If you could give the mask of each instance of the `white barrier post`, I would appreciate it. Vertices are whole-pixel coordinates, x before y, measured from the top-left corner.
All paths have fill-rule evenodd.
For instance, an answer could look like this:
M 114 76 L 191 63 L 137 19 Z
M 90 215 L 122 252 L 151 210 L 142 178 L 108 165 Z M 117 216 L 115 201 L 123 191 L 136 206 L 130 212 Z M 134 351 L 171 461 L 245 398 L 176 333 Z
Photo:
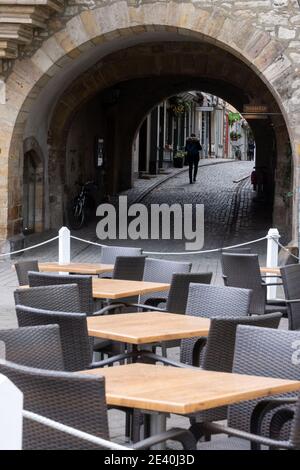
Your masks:
M 62 227 L 59 231 L 59 253 L 58 260 L 59 264 L 66 264 L 70 263 L 70 230 L 66 227 Z
M 22 420 L 23 398 L 22 392 L 4 375 L 0 374 L 0 450 L 22 450 Z
M 276 228 L 272 228 L 268 230 L 267 241 L 267 255 L 266 266 L 271 268 L 278 267 L 278 245 L 275 240 L 279 241 L 280 235 Z M 277 286 L 271 286 L 267 288 L 267 299 L 272 299 L 276 298 Z M 268 277 L 270 278 L 266 278 L 266 283 L 270 283 L 277 282 L 278 278 Z M 270 274 L 272 273 L 267 273 Z

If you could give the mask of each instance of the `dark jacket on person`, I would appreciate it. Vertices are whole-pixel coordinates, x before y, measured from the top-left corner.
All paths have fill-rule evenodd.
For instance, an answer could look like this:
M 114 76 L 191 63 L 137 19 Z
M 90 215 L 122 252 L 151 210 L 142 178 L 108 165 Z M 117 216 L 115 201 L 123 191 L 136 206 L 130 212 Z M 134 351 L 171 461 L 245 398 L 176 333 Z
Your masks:
M 196 137 L 188 137 L 186 141 L 185 151 L 187 152 L 187 156 L 190 157 L 199 157 L 199 151 L 203 150 L 202 149 L 202 147 L 199 141 Z

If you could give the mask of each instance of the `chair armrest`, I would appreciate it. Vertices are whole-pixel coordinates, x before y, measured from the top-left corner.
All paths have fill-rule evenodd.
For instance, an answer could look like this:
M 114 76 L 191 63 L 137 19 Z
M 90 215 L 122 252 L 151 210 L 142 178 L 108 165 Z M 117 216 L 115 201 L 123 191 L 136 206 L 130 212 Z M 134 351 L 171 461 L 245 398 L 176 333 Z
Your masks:
M 278 278 L 282 278 L 282 277 L 281 275 L 271 274 L 269 275 L 261 275 L 261 278 L 272 278 L 276 277 Z
M 284 405 L 292 405 L 297 403 L 299 397 L 288 397 L 284 398 L 276 398 L 261 400 L 255 407 L 253 411 L 251 416 L 250 427 L 250 432 L 257 435 L 261 434 L 261 429 L 263 421 L 268 413 L 275 409 Z M 257 445 L 252 445 L 253 450 L 257 449 Z
M 275 286 L 281 286 L 284 284 L 282 283 L 262 283 L 263 288 L 264 287 Z
M 300 299 L 292 299 L 290 300 L 285 300 L 285 301 L 287 304 L 298 303 L 300 302 Z
M 269 447 L 275 447 L 283 449 L 294 449 L 291 443 L 287 441 L 280 441 L 268 438 L 250 433 L 232 428 L 220 424 L 214 423 L 203 423 L 203 428 L 211 433 L 221 433 L 247 440 L 258 444 L 265 445 Z
M 173 428 L 163 433 L 156 435 L 152 436 L 137 443 L 132 445 L 132 449 L 137 450 L 148 449 L 154 445 L 171 440 L 179 442 L 183 445 L 183 450 L 196 450 L 196 441 L 194 437 L 190 431 L 176 428 Z
M 103 308 L 98 311 L 93 312 L 91 316 L 97 316 L 104 315 L 110 312 L 111 311 L 116 310 L 116 309 L 124 307 L 126 305 L 123 303 L 117 303 L 115 304 L 111 304 Z

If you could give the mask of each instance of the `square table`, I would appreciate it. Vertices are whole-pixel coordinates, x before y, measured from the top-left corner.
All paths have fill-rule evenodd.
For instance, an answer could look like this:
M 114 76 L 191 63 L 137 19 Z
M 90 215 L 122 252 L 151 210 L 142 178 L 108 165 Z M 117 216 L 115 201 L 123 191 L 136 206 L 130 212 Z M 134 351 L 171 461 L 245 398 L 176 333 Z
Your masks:
M 178 339 L 189 338 L 197 336 L 207 336 L 210 328 L 210 320 L 206 318 L 197 317 L 189 315 L 176 314 L 165 312 L 150 312 L 117 314 L 100 316 L 91 316 L 87 318 L 88 328 L 88 332 L 90 336 L 108 339 L 138 345 Z
M 114 300 L 126 297 L 141 295 L 151 293 L 165 291 L 169 290 L 171 284 L 164 283 L 160 283 L 140 281 L 132 281 L 113 279 L 109 279 L 93 278 L 93 297 L 103 299 L 110 299 Z
M 166 427 L 166 421 L 165 414 L 171 413 L 185 415 L 195 413 L 217 407 L 260 398 L 277 394 L 300 391 L 300 381 L 238 374 L 209 371 L 193 368 L 179 368 L 137 363 L 132 364 L 84 371 L 84 373 L 96 375 L 105 377 L 106 400 L 108 405 L 132 408 L 149 411 L 150 413 L 151 432 L 163 432 Z
M 107 272 L 112 272 L 114 268 L 114 264 L 90 263 L 74 263 L 60 264 L 57 262 L 39 262 L 39 270 L 43 272 L 69 272 L 79 274 L 96 275 Z

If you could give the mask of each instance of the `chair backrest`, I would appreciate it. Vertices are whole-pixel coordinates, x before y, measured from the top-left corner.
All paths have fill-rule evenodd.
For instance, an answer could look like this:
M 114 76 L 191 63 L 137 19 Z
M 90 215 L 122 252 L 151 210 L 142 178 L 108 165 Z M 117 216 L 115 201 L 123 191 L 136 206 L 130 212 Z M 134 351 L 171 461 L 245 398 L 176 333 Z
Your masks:
M 244 288 L 252 290 L 252 297 L 250 307 L 250 314 L 262 314 L 265 312 L 266 294 L 266 288 L 263 284 L 260 271 L 258 256 L 257 254 L 245 254 L 223 253 L 221 259 L 223 274 L 225 277 L 224 281 L 227 286 Z
M 278 328 L 282 313 L 270 313 L 272 314 L 239 317 L 235 318 L 212 318 L 208 338 L 202 354 L 199 353 L 199 346 L 201 346 L 203 339 L 197 338 L 186 339 L 181 341 L 180 356 L 180 362 L 196 366 L 201 365 L 201 369 L 222 372 L 232 372 L 234 352 L 235 351 L 236 331 L 239 324 L 271 328 Z M 217 421 L 226 419 L 227 415 L 227 407 L 221 407 L 201 412 L 201 420 L 206 421 Z
M 25 306 L 47 310 L 69 312 L 80 312 L 81 308 L 78 285 L 76 284 L 67 284 L 65 285 L 56 285 L 18 289 L 14 292 L 15 304 L 25 305 Z
M 57 370 L 63 371 L 64 367 L 63 356 L 61 344 L 59 326 L 57 325 L 46 325 L 42 326 L 37 326 L 0 330 L 0 340 L 4 345 L 4 354 L 3 359 L 22 365 L 40 369 Z
M 34 287 L 51 285 L 70 284 L 78 284 L 80 303 L 80 312 L 88 314 L 88 315 L 93 313 L 95 308 L 92 292 L 92 276 L 82 275 L 63 275 L 52 273 L 40 273 L 28 272 L 29 283 L 30 287 Z
M 237 326 L 236 343 L 233 365 L 233 372 L 242 374 L 281 378 L 284 379 L 300 380 L 300 370 L 298 356 L 296 348 L 300 341 L 300 331 L 289 331 L 281 329 L 276 330 L 267 328 L 260 328 L 249 326 Z M 253 400 L 229 406 L 228 422 L 229 426 L 243 430 L 250 431 L 250 419 L 257 400 Z M 269 417 L 273 413 L 269 413 L 265 425 L 264 429 L 268 429 Z M 297 393 L 293 393 L 288 396 L 297 396 Z
M 300 264 L 292 264 L 294 265 L 285 266 L 280 268 L 285 296 L 287 300 L 300 299 Z M 289 329 L 294 330 L 300 330 L 300 302 L 287 304 L 288 308 Z
M 61 423 L 104 439 L 109 439 L 107 412 L 105 397 L 105 382 L 103 377 L 61 372 L 40 370 L 22 366 L 9 362 L 0 361 L 0 372 L 9 378 L 22 392 L 24 396 L 24 409 Z M 40 450 L 99 449 L 99 447 L 86 442 L 28 419 L 24 419 L 23 432 L 23 449 Z
M 166 306 L 166 311 L 175 313 L 184 314 L 186 311 L 186 307 L 188 296 L 189 291 L 190 283 L 210 284 L 212 276 L 212 272 L 205 272 L 203 273 L 177 273 L 172 275 L 171 285 L 168 296 Z
M 186 310 L 186 314 L 209 318 L 217 317 L 224 318 L 231 318 L 244 316 L 248 315 L 251 296 L 251 291 L 247 289 L 243 289 L 223 286 L 215 286 L 204 284 L 194 284 L 190 284 Z
M 117 279 L 132 280 L 139 281 L 143 279 L 144 269 L 146 256 L 117 256 L 115 260 L 114 270 L 113 273 L 112 278 Z
M 139 256 L 143 253 L 141 248 L 130 247 L 116 246 L 106 246 L 101 248 L 101 263 L 106 264 L 115 264 L 116 258 L 119 256 Z M 100 277 L 106 277 L 111 278 L 113 273 L 109 272 L 105 272 L 100 275 Z
M 147 258 L 145 262 L 145 266 L 143 280 L 150 282 L 167 283 L 171 283 L 173 274 L 178 273 L 189 273 L 192 267 L 192 263 L 186 263 L 174 261 L 164 260 L 159 259 Z M 144 304 L 147 299 L 154 297 L 167 298 L 168 296 L 168 291 L 164 291 L 154 295 L 149 294 L 140 296 L 139 303 Z
M 38 262 L 37 260 L 27 260 L 25 261 L 20 261 L 15 263 L 14 265 L 18 279 L 19 285 L 28 285 L 29 283 L 28 276 L 28 272 L 31 271 L 39 271 L 39 267 Z
M 92 344 L 89 339 L 87 327 L 87 318 L 85 314 L 81 313 L 55 312 L 18 305 L 16 307 L 17 318 L 20 327 L 53 324 L 59 324 L 62 349 L 64 358 L 65 370 L 70 371 L 86 370 L 92 361 Z

